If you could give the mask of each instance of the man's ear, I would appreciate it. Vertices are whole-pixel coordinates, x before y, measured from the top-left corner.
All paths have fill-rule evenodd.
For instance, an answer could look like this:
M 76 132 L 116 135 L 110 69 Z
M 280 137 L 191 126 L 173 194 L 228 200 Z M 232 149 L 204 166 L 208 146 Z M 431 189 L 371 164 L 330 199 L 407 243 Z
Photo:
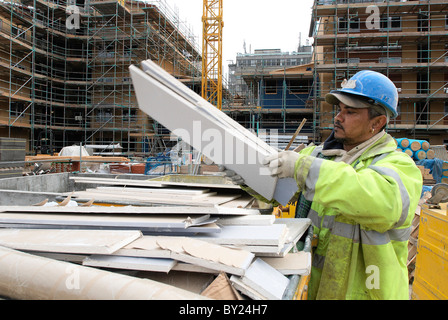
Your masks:
M 374 128 L 377 132 L 387 125 L 387 117 L 384 115 L 380 115 L 382 116 L 375 117 L 373 122 L 373 126 Z

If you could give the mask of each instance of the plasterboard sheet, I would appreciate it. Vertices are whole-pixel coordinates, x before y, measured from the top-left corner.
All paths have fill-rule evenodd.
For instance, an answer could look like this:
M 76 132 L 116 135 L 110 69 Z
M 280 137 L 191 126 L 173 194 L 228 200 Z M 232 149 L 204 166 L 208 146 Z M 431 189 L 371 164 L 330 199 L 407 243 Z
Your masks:
M 76 183 L 87 183 L 89 184 L 96 183 L 100 185 L 115 185 L 128 186 L 157 187 L 161 188 L 165 187 L 164 183 L 160 182 L 161 181 L 143 180 L 121 179 L 117 179 L 89 177 L 80 177 L 74 176 L 76 177 L 68 177 Z
M 257 209 L 247 209 L 239 208 L 219 207 L 183 206 L 134 207 L 136 206 L 116 207 L 95 206 L 87 207 L 78 206 L 74 207 L 56 207 L 20 206 L 0 206 L 0 212 L 11 213 L 15 212 L 24 213 L 57 213 L 64 214 L 68 213 L 87 214 L 108 214 L 112 215 L 119 214 L 123 215 L 127 214 L 134 215 L 165 215 L 163 214 L 172 215 L 202 215 L 204 214 L 222 216 L 260 215 L 260 211 Z
M 274 215 L 252 215 L 254 216 L 250 216 L 228 217 L 223 217 L 219 219 L 218 224 L 221 225 L 272 225 L 276 219 Z
M 297 189 L 290 190 L 292 183 L 284 183 L 284 179 L 278 179 L 269 175 L 268 169 L 261 165 L 260 161 L 269 155 L 276 153 L 275 149 L 223 113 L 217 111 L 215 107 L 200 97 L 187 90 L 185 86 L 151 61 L 144 61 L 145 72 L 135 66 L 130 66 L 130 71 L 140 109 L 159 122 L 194 148 L 199 151 L 218 164 L 222 164 L 240 174 L 248 185 L 267 199 L 274 199 L 274 193 L 281 204 L 286 205 Z M 182 114 L 184 117 L 174 117 L 173 114 Z
M 292 253 L 288 253 L 285 257 L 279 258 L 260 258 L 265 262 L 280 272 L 284 275 L 291 275 L 295 274 L 300 275 L 309 275 L 311 268 L 311 253 L 302 251 Z
M 102 187 L 100 186 L 95 189 L 109 192 L 110 191 L 126 192 L 141 193 L 154 193 L 158 194 L 162 193 L 165 194 L 165 193 L 177 195 L 181 194 L 194 196 L 195 195 L 200 195 L 212 193 L 209 189 L 203 189 L 197 188 L 193 189 L 177 188 L 152 188 L 144 187 L 146 188 L 130 187 Z M 90 190 L 89 188 L 85 190 Z
M 188 263 L 194 264 L 203 267 L 238 275 L 242 275 L 249 266 L 254 257 L 254 254 L 245 250 L 229 248 L 208 242 L 195 239 L 183 237 L 157 237 L 157 244 L 163 249 L 171 251 L 171 258 Z
M 126 227 L 136 227 L 147 228 L 152 227 L 181 228 L 186 228 L 194 224 L 194 219 L 200 220 L 201 222 L 209 218 L 209 215 L 186 217 L 188 216 L 176 216 L 172 215 L 168 216 L 134 216 L 128 215 L 124 216 L 120 215 L 96 215 L 86 214 L 82 215 L 72 214 L 40 214 L 36 213 L 31 214 L 25 213 L 0 213 L 0 223 L 19 223 L 61 225 L 94 226 L 111 227 L 109 226 Z
M 194 272 L 201 273 L 218 274 L 220 271 L 196 265 L 190 263 L 186 263 L 181 261 L 178 261 L 176 265 L 174 266 L 172 270 L 175 271 Z
M 241 280 L 245 284 L 250 287 L 257 292 L 268 299 L 273 300 L 281 300 L 286 289 L 289 283 L 289 279 L 283 275 L 278 271 L 265 262 L 258 257 L 247 270 Z
M 124 188 L 120 190 L 107 188 L 106 189 L 98 188 L 89 188 L 84 191 L 99 194 L 109 194 L 123 196 L 133 195 L 136 196 L 142 196 L 150 198 L 155 197 L 168 198 L 175 199 L 177 198 L 187 200 L 198 200 L 203 198 L 217 195 L 217 192 L 206 192 L 197 194 L 189 193 L 185 193 L 181 191 L 177 192 L 152 192 L 152 190 L 167 191 L 171 188 L 157 189 L 150 189 L 130 190 Z
M 78 191 L 69 194 L 72 195 L 72 200 L 76 200 L 77 198 L 84 199 L 95 199 L 95 201 L 115 200 L 119 199 L 122 201 L 138 201 L 142 203 L 153 204 L 170 204 L 200 206 L 213 206 L 222 204 L 231 201 L 240 197 L 240 194 L 226 195 L 212 195 L 205 197 L 205 196 L 193 198 L 189 196 L 179 196 L 165 195 L 165 196 L 154 194 L 148 195 L 125 193 L 107 193 L 100 191 L 91 190 L 89 191 Z
M 254 300 L 267 300 L 269 299 L 265 297 L 249 286 L 242 282 L 240 277 L 233 275 L 230 277 L 230 281 L 236 289 L 248 297 Z
M 271 246 L 276 246 L 278 251 L 284 244 L 287 228 L 285 224 L 272 224 L 274 225 L 263 226 L 245 226 L 225 225 L 221 227 L 221 232 L 212 234 L 192 235 L 197 239 L 205 240 L 212 243 L 229 245 L 240 246 L 248 245 Z
M 32 229 L 65 229 L 88 230 L 137 230 L 141 231 L 143 235 L 159 235 L 182 236 L 186 236 L 204 233 L 219 233 L 221 229 L 215 223 L 211 223 L 199 226 L 194 226 L 187 228 L 179 229 L 181 228 L 165 228 L 143 227 L 133 226 L 135 227 L 123 226 L 101 226 L 93 225 L 95 226 L 83 225 L 82 226 L 76 225 L 43 224 L 14 223 L 0 223 L 0 228 Z
M 13 229 L 0 229 L 0 245 L 14 249 L 36 251 L 88 254 L 109 254 L 114 252 L 134 241 L 142 236 L 141 231 L 123 231 L 101 230 L 93 232 L 86 230 L 55 230 Z
M 68 253 L 50 252 L 32 251 L 28 251 L 24 250 L 23 252 L 29 253 L 38 256 L 45 257 L 51 259 L 62 261 L 78 263 L 78 264 L 82 264 L 82 262 L 87 256 L 88 258 L 88 254 L 74 254 Z
M 287 243 L 293 242 L 297 242 L 308 229 L 311 224 L 311 219 L 307 218 L 277 218 L 274 223 L 277 224 L 283 224 L 287 226 L 288 230 L 285 241 Z
M 132 270 L 164 272 L 168 273 L 173 267 L 176 263 L 176 261 L 171 259 L 155 258 L 133 257 L 118 256 L 104 255 L 93 255 L 84 259 L 82 264 L 86 266 L 90 266 L 99 267 Z

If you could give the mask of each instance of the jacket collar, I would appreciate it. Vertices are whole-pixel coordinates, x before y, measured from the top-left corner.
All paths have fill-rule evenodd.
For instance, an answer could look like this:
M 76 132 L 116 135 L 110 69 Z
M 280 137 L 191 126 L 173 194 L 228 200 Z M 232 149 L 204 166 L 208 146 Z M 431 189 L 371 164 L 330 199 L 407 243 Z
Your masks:
M 348 163 L 352 163 L 356 159 L 360 161 L 377 156 L 378 155 L 394 151 L 397 147 L 395 140 L 383 130 L 370 139 L 348 152 L 343 149 L 343 145 L 334 138 L 334 130 L 327 140 L 323 144 L 322 154 L 325 156 L 334 156 L 336 161 L 342 161 Z

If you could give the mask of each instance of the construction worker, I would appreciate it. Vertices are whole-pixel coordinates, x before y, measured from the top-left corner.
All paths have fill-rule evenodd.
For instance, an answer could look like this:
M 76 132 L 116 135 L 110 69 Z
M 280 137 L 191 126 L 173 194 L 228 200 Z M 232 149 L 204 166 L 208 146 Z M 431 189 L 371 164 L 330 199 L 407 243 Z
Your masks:
M 407 262 L 408 252 L 408 241 L 415 210 L 418 204 L 422 188 L 422 175 L 411 158 L 407 154 L 396 152 L 396 141 L 384 130 L 390 118 L 397 117 L 398 93 L 392 81 L 382 74 L 372 71 L 360 71 L 343 84 L 342 89 L 331 91 L 325 98 L 328 103 L 337 106 L 338 112 L 334 119 L 334 129 L 329 137 L 322 145 L 309 147 L 299 152 L 285 151 L 266 158 L 263 163 L 268 166 L 272 175 L 281 178 L 293 177 L 301 192 L 298 214 L 311 219 L 318 242 L 313 252 L 313 262 L 308 295 L 310 299 L 409 299 Z
M 311 219 L 317 244 L 313 251 L 312 268 L 308 294 L 308 299 L 409 299 L 407 262 L 410 228 L 422 189 L 422 175 L 411 158 L 405 153 L 396 152 L 397 145 L 393 138 L 384 131 L 390 119 L 397 117 L 398 95 L 396 87 L 385 75 L 371 71 L 360 71 L 343 84 L 343 89 L 331 91 L 326 97 L 326 101 L 339 109 L 334 119 L 334 129 L 328 139 L 320 146 L 309 146 L 298 153 L 293 151 L 284 151 L 264 159 L 264 164 L 270 169 L 271 175 L 281 178 L 294 178 L 299 188 L 296 217 L 307 217 Z M 226 175 L 248 192 L 260 199 L 244 182 L 240 175 L 224 168 Z

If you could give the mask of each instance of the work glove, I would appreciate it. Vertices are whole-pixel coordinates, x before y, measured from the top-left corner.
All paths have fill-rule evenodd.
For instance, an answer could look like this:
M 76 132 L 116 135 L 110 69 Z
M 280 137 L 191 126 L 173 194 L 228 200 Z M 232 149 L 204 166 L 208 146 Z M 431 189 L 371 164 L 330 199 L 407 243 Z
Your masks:
M 270 172 L 271 176 L 281 178 L 294 178 L 295 170 L 295 165 L 297 161 L 301 156 L 299 153 L 292 151 L 285 151 L 265 157 L 262 162 L 263 165 L 267 166 Z
M 225 177 L 229 178 L 234 184 L 239 185 L 244 185 L 245 183 L 244 179 L 238 174 L 235 171 L 228 169 L 224 166 L 223 165 L 219 165 L 218 168 L 219 171 L 224 173 Z

